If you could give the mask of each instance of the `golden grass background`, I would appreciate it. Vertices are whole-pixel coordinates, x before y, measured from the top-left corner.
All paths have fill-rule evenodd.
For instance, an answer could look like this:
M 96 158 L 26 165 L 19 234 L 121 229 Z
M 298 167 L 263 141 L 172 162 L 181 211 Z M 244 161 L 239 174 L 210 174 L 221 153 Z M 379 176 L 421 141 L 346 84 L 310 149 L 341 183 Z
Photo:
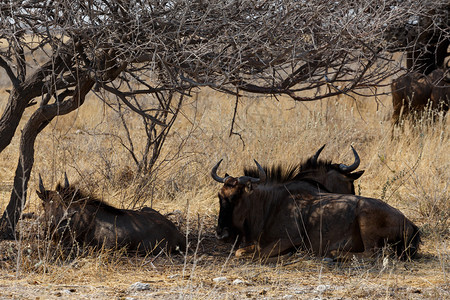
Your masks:
M 204 298 L 294 298 L 305 299 L 317 297 L 354 298 L 449 298 L 450 245 L 449 238 L 450 206 L 449 191 L 450 173 L 450 144 L 446 118 L 441 118 L 431 126 L 426 119 L 415 125 L 406 122 L 404 132 L 395 132 L 396 138 L 391 139 L 391 121 L 392 105 L 390 96 L 355 98 L 343 97 L 308 103 L 301 103 L 283 98 L 247 96 L 240 99 L 234 131 L 241 135 L 229 135 L 235 102 L 235 98 L 203 88 L 186 101 L 165 145 L 156 173 L 157 179 L 144 191 L 138 189 L 137 179 L 133 179 L 135 165 L 117 139 L 125 137 L 118 117 L 93 95 L 75 113 L 55 119 L 39 136 L 36 143 L 35 163 L 31 177 L 26 212 L 40 212 L 41 206 L 35 192 L 38 182 L 38 173 L 42 174 L 46 188 L 52 188 L 67 173 L 70 181 L 92 190 L 110 204 L 128 208 L 133 203 L 150 206 L 166 214 L 178 209 L 183 229 L 195 234 L 199 232 L 212 236 L 219 208 L 217 193 L 220 186 L 209 175 L 211 168 L 219 159 L 224 158 L 218 174 L 241 175 L 244 166 L 251 165 L 254 158 L 263 164 L 298 162 L 312 155 L 323 143 L 327 145 L 320 158 L 346 163 L 354 161 L 349 145 L 354 145 L 361 158 L 360 170 L 367 170 L 355 185 L 358 194 L 379 198 L 399 209 L 422 229 L 424 236 L 420 259 L 406 263 L 390 260 L 366 264 L 359 262 L 329 266 L 317 259 L 301 256 L 288 265 L 264 265 L 222 256 L 209 256 L 198 251 L 182 259 L 157 259 L 129 257 L 109 252 L 94 253 L 68 261 L 46 260 L 45 254 L 37 260 L 45 263 L 45 271 L 35 264 L 35 258 L 20 257 L 16 265 L 3 265 L 4 275 L 0 276 L 0 287 L 8 287 L 0 296 L 27 297 L 31 291 L 44 298 L 60 297 L 117 298 Z M 0 208 L 2 212 L 9 200 L 10 189 L 18 159 L 19 130 L 12 143 L 0 156 Z M 143 126 L 139 119 L 130 113 L 125 116 L 130 123 L 131 132 L 136 141 L 144 142 Z M 133 292 L 127 288 L 136 281 L 148 282 L 152 288 L 145 292 Z M 0 111 L 7 102 L 6 85 L 0 84 Z M 11 247 L 40 252 L 25 240 Z M 226 275 L 227 281 L 217 284 L 211 279 Z M 236 278 L 246 282 L 238 285 L 230 284 Z M 24 121 L 35 108 L 31 107 L 25 112 Z

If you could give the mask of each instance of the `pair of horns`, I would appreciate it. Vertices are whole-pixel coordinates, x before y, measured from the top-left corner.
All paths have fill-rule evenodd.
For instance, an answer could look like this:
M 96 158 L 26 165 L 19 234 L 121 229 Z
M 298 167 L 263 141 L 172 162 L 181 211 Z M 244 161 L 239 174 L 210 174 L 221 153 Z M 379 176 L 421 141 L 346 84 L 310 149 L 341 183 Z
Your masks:
M 259 172 L 259 178 L 256 178 L 248 176 L 242 176 L 238 178 L 238 183 L 242 184 L 246 183 L 250 181 L 252 183 L 261 183 L 265 182 L 266 178 L 266 174 L 264 170 L 259 163 L 255 160 L 254 161 L 255 163 Z M 218 182 L 223 183 L 224 183 L 229 176 L 224 177 L 224 178 L 217 175 L 217 170 L 219 166 L 223 159 L 221 159 L 212 169 L 211 174 L 212 178 Z
M 45 190 L 44 186 L 43 181 L 40 173 L 39 176 L 39 189 L 42 194 L 43 192 L 44 194 Z M 68 178 L 66 172 L 63 174 L 65 175 L 64 184 L 63 188 L 68 188 L 70 186 Z
M 360 158 L 357 152 L 354 148 L 355 147 L 351 146 L 354 156 L 355 159 L 353 164 L 349 166 L 348 166 L 344 164 L 339 164 L 339 169 L 344 173 L 349 173 L 355 170 L 359 167 L 360 163 Z M 313 162 L 316 163 L 320 154 L 326 145 L 325 143 L 315 154 L 313 157 Z

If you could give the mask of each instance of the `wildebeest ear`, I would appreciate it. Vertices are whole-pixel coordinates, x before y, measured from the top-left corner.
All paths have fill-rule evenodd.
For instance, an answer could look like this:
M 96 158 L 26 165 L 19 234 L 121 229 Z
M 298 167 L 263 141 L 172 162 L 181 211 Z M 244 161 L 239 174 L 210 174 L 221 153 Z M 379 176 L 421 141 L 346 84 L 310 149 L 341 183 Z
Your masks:
M 59 182 L 56 187 L 56 191 L 59 192 L 63 190 L 63 188 Z
M 41 200 L 45 201 L 49 200 L 48 199 L 47 195 L 48 196 L 46 191 L 41 192 L 41 191 L 36 190 L 36 192 L 38 196 Z
M 355 173 L 346 174 L 346 176 L 354 180 L 355 180 L 361 177 L 365 171 L 366 170 L 360 170 L 362 171 L 353 172 Z
M 251 193 L 253 189 L 252 183 L 250 180 L 246 182 L 245 186 L 245 190 L 247 193 Z

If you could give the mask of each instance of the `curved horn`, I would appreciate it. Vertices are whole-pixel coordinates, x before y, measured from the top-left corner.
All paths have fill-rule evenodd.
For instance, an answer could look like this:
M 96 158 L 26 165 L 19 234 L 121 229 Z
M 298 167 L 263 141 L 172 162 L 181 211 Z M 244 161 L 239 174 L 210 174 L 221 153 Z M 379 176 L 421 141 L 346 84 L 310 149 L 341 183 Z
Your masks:
M 69 188 L 70 185 L 68 179 L 66 172 L 65 172 L 64 187 L 65 188 Z
M 319 156 L 322 151 L 326 145 L 325 143 L 315 154 L 312 159 L 314 161 L 312 162 L 316 164 Z
M 345 173 L 349 173 L 355 170 L 359 167 L 360 163 L 360 159 L 358 154 L 355 149 L 354 149 L 352 145 L 351 148 L 353 152 L 355 159 L 354 163 L 352 165 L 348 166 L 344 164 L 340 164 L 339 167 L 341 171 Z
M 259 181 L 257 182 L 264 183 L 266 180 L 266 173 L 259 163 L 254 159 L 254 161 L 257 166 L 259 173 Z
M 39 189 L 40 193 L 43 193 L 41 194 L 45 193 L 45 190 L 42 179 L 41 174 L 39 174 Z
M 226 178 L 223 178 L 217 175 L 217 170 L 219 166 L 223 159 L 222 159 L 212 168 L 211 173 L 211 175 L 214 180 L 221 183 L 224 183 L 225 179 Z
M 252 183 L 264 183 L 266 179 L 266 173 L 260 164 L 255 160 L 253 161 L 256 163 L 259 175 L 259 178 L 252 177 L 248 176 L 242 176 L 238 178 L 238 183 L 241 184 L 245 184 L 249 182 L 249 181 Z

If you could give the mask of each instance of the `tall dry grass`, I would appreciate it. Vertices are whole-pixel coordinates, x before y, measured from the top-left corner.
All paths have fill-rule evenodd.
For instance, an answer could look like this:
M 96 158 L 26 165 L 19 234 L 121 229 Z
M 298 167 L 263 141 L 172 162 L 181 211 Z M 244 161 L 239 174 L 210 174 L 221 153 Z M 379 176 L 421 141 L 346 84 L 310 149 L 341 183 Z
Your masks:
M 127 151 L 117 142 L 125 137 L 118 117 L 93 96 L 76 112 L 53 121 L 39 136 L 36 145 L 36 156 L 26 211 L 40 212 L 40 203 L 33 191 L 37 186 L 38 174 L 42 174 L 46 188 L 54 187 L 66 171 L 70 181 L 92 190 L 111 204 L 121 207 L 147 205 L 166 213 L 178 210 L 183 228 L 193 233 L 212 233 L 219 208 L 217 197 L 218 184 L 209 176 L 211 168 L 219 159 L 224 158 L 218 174 L 240 175 L 244 166 L 251 165 L 255 158 L 262 164 L 298 162 L 310 156 L 323 144 L 328 144 L 320 157 L 338 162 L 350 163 L 354 159 L 349 145 L 354 145 L 361 158 L 361 167 L 367 171 L 358 181 L 356 191 L 361 195 L 379 198 L 397 208 L 421 227 L 425 237 L 423 252 L 430 259 L 427 278 L 430 286 L 448 284 L 450 201 L 449 197 L 450 167 L 449 132 L 446 126 L 447 120 L 442 118 L 431 125 L 424 122 L 413 125 L 407 121 L 402 132 L 396 132 L 392 139 L 390 117 L 392 105 L 388 96 L 380 98 L 332 99 L 309 103 L 300 103 L 281 98 L 247 96 L 240 99 L 234 127 L 234 133 L 230 135 L 235 99 L 204 88 L 187 101 L 167 141 L 151 184 L 143 188 L 134 172 L 135 167 Z M 239 289 L 246 295 L 258 298 L 296 283 L 295 275 L 310 279 L 310 284 L 318 286 L 324 282 L 328 284 L 344 281 L 346 285 L 345 291 L 336 290 L 310 291 L 313 296 L 371 296 L 371 288 L 361 289 L 359 285 L 363 282 L 367 287 L 375 279 L 374 289 L 382 289 L 386 286 L 415 286 L 410 282 L 397 283 L 399 276 L 414 282 L 415 274 L 398 272 L 399 264 L 388 260 L 388 270 L 383 263 L 367 268 L 331 268 L 306 258 L 290 266 L 273 268 L 235 261 L 231 258 L 219 261 L 196 251 L 183 258 L 184 263 L 152 266 L 151 260 L 135 260 L 117 253 L 85 254 L 77 258 L 54 260 L 59 254 L 43 252 L 25 243 L 22 248 L 40 253 L 39 261 L 47 263 L 44 269 L 33 260 L 21 266 L 25 274 L 38 273 L 42 281 L 55 283 L 103 281 L 106 277 L 123 290 L 132 280 L 164 277 L 163 289 L 168 293 L 195 298 L 209 288 L 208 297 L 213 298 L 220 294 L 232 299 Z M 18 133 L 12 143 L 0 156 L 0 210 L 6 206 L 17 161 Z M 210 282 L 211 277 L 220 276 L 243 279 L 266 291 L 262 295 L 248 287 L 244 289 Z M 130 123 L 131 133 L 140 148 L 145 140 L 142 123 L 130 113 L 125 116 Z M 131 266 L 135 272 L 134 277 L 125 270 Z M 392 290 L 386 290 L 377 295 L 387 296 Z M 421 268 L 428 266 L 426 260 L 419 263 Z M 29 108 L 28 117 L 34 108 Z M 26 262 L 26 254 L 21 259 Z

